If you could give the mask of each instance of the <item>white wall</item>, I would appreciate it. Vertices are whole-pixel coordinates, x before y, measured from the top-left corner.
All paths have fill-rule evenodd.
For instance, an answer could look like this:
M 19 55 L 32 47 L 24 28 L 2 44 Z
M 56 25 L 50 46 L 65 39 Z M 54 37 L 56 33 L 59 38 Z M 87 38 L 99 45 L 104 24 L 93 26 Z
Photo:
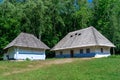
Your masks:
M 73 50 L 74 52 L 74 56 L 76 54 L 80 54 L 80 49 L 83 49 L 83 54 L 90 54 L 88 53 L 86 53 L 86 49 L 89 48 L 90 49 L 90 53 L 97 53 L 96 54 L 96 56 L 95 57 L 104 55 L 102 56 L 110 56 L 110 47 L 106 47 L 100 46 L 102 47 L 98 46 L 94 46 L 90 47 L 86 47 L 73 49 L 69 49 L 65 50 L 56 51 L 55 50 L 56 56 L 60 55 L 60 52 L 62 52 L 64 56 L 64 53 L 66 55 L 70 55 L 70 51 Z M 103 48 L 103 53 L 101 53 L 101 48 Z
M 96 47 L 95 48 L 95 52 L 100 53 L 101 53 L 101 48 L 103 48 L 103 53 L 110 53 L 110 47 L 102 47 L 98 46 Z
M 107 57 L 111 55 L 110 52 L 110 47 L 102 47 L 98 46 L 97 48 L 96 46 L 95 52 L 98 53 L 94 56 L 97 58 L 103 57 Z M 99 49 L 103 48 L 103 53 L 101 53 L 101 50 Z
M 55 50 L 56 54 L 60 54 L 61 51 L 65 54 L 70 54 L 70 51 L 73 50 L 75 54 L 76 53 L 80 53 L 80 49 L 83 49 L 83 53 L 86 54 L 86 49 L 89 48 L 90 48 L 90 52 L 92 53 L 95 52 L 94 47 L 84 47 L 82 48 L 70 49 L 69 49 L 64 50 L 56 51 Z
M 9 59 L 7 57 L 8 54 L 9 58 L 14 58 L 14 54 L 15 52 L 13 47 L 9 49 L 8 49 L 7 53 L 4 54 L 3 59 L 5 60 Z
M 66 57 L 70 57 L 70 50 L 63 50 L 59 51 L 55 51 L 56 55 L 55 53 L 56 57 L 58 56 L 59 58 L 60 56 L 63 57 L 59 54 L 62 52 L 65 58 Z
M 17 49 L 16 47 L 16 52 L 14 57 L 16 58 L 14 59 L 27 59 L 28 58 L 32 60 L 45 60 L 46 56 L 45 54 L 45 50 L 41 49 L 42 50 L 38 49 L 26 48 L 22 48 L 18 47 Z
M 6 57 L 5 56 L 8 55 L 15 59 L 19 60 L 28 59 L 26 58 L 33 60 L 45 60 L 46 56 L 45 54 L 45 50 L 44 49 L 40 49 L 26 48 L 17 47 L 13 47 L 9 49 L 8 50 L 7 54 L 4 54 L 4 61 L 5 59 L 6 61 Z

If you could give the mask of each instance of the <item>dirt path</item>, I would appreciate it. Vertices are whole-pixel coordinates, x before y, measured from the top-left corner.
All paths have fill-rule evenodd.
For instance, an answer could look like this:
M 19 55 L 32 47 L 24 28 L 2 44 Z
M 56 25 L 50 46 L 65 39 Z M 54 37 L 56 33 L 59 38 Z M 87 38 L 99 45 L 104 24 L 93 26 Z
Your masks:
M 13 74 L 22 73 L 28 71 L 36 70 L 40 68 L 45 66 L 49 66 L 53 64 L 61 64 L 70 63 L 77 60 L 88 60 L 92 58 L 65 58 L 63 59 L 49 60 L 42 61 L 41 63 L 41 60 L 39 65 L 39 63 L 35 65 L 30 64 L 29 66 L 28 64 L 28 68 L 23 69 L 19 70 L 15 70 L 11 72 L 6 72 L 2 75 L 5 76 L 12 75 Z

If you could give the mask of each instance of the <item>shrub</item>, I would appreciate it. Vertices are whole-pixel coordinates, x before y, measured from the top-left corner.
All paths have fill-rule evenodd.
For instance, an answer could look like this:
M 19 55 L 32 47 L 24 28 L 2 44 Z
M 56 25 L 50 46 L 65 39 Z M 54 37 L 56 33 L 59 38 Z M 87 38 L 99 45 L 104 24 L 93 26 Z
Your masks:
M 30 61 L 30 59 L 28 58 L 26 58 L 26 61 Z

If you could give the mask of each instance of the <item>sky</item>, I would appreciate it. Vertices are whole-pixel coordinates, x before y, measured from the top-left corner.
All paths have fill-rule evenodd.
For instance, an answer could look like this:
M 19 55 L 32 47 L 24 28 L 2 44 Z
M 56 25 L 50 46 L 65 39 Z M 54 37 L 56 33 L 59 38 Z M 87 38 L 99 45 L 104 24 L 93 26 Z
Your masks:
M 78 1 L 80 0 L 74 0 L 74 7 L 75 5 L 76 9 L 79 9 Z M 86 0 L 89 2 L 87 3 L 92 3 L 93 0 Z
M 94 0 L 88 0 L 89 4 L 90 3 Z
M 1 3 L 3 0 L 0 0 Z

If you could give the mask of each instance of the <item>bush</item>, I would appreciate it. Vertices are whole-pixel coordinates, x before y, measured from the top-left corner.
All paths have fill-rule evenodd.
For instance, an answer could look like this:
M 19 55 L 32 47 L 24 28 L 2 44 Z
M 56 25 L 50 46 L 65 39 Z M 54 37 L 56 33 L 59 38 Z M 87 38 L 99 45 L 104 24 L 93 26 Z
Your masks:
M 30 61 L 32 59 L 26 58 L 26 61 Z

